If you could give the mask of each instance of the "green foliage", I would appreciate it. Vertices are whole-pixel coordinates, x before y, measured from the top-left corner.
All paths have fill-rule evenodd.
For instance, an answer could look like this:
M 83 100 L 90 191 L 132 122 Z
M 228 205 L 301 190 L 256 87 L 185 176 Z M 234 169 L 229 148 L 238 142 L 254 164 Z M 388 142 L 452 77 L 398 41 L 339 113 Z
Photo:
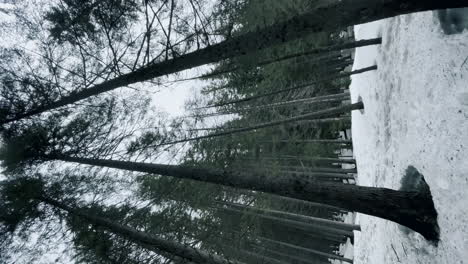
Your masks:
M 184 180 L 171 177 L 157 177 L 153 175 L 145 175 L 138 178 L 139 186 L 139 194 L 143 198 L 150 200 L 155 204 L 161 204 L 174 202 L 182 206 L 189 206 L 193 208 L 206 208 L 211 205 L 214 199 L 222 197 L 224 188 L 218 185 L 203 183 L 196 181 Z
M 0 149 L 0 158 L 4 167 L 9 171 L 14 171 L 35 163 L 43 159 L 44 155 L 50 151 L 51 144 L 49 136 L 49 128 L 36 124 L 34 124 L 28 127 L 10 127 L 10 129 L 2 131 L 3 144 Z
M 297 204 L 284 202 L 272 196 L 193 181 L 148 175 L 138 177 L 137 202 L 127 201 L 104 206 L 109 200 L 94 201 L 88 206 L 80 198 L 101 195 L 107 198 L 96 185 L 113 185 L 109 182 L 89 183 L 98 175 L 88 172 L 90 176 L 66 175 L 67 180 L 45 187 L 41 180 L 26 180 L 18 185 L 7 185 L 2 191 L 1 209 L 8 211 L 0 220 L 10 233 L 18 226 L 41 218 L 45 211 L 34 198 L 45 192 L 78 209 L 151 234 L 223 254 L 230 244 L 243 247 L 256 242 L 257 235 L 286 240 L 305 245 L 311 242 L 296 229 L 241 212 L 230 212 L 220 208 L 220 201 L 246 203 L 262 208 L 279 208 L 332 218 L 334 212 L 317 212 L 307 208 L 293 208 Z M 171 129 L 154 129 L 152 121 L 142 130 L 133 129 L 131 119 L 133 107 L 109 98 L 89 102 L 92 106 L 55 116 L 48 122 L 33 121 L 11 126 L 2 131 L 3 143 L 0 156 L 6 168 L 13 170 L 42 162 L 50 155 L 61 154 L 91 157 L 112 157 L 142 159 L 154 156 L 157 145 L 182 134 L 186 124 L 176 121 L 170 125 Z M 281 164 L 277 161 L 268 164 L 261 157 L 278 155 L 331 156 L 336 149 L 332 146 L 284 143 L 280 140 L 296 140 L 336 136 L 336 131 L 343 128 L 345 124 L 317 125 L 300 123 L 257 130 L 251 133 L 201 140 L 193 144 L 184 158 L 183 164 L 227 169 L 271 171 Z M 216 103 L 267 92 L 310 80 L 329 73 L 333 68 L 319 69 L 307 56 L 260 66 L 257 61 L 274 60 L 282 55 L 302 51 L 315 46 L 328 44 L 334 41 L 328 32 L 305 37 L 301 40 L 250 55 L 223 61 L 216 70 L 225 72 L 214 77 L 219 83 L 209 88 L 214 90 L 212 102 Z M 93 1 L 63 0 L 61 6 L 53 7 L 46 17 L 51 24 L 50 32 L 55 41 L 76 44 L 83 40 L 99 41 L 99 34 L 104 33 L 110 38 L 119 39 L 119 33 L 135 18 L 138 10 L 138 2 L 117 0 Z M 133 242 L 71 214 L 64 216 L 57 210 L 53 210 L 67 226 L 72 234 L 72 241 L 76 252 L 75 261 L 87 263 L 146 263 L 160 259 L 147 246 Z M 220 24 L 218 33 L 226 37 L 289 18 L 313 7 L 310 1 L 253 1 L 231 0 L 221 2 L 214 17 Z M 289 108 L 241 113 L 238 118 L 225 123 L 221 130 L 284 118 L 318 109 L 313 107 L 294 106 Z M 230 111 L 259 104 L 327 93 L 339 89 L 339 84 L 329 82 L 299 91 L 225 108 Z M 189 34 L 190 27 L 178 25 L 179 34 Z M 42 87 L 27 78 L 24 85 Z M 41 100 L 58 96 L 50 93 Z M 246 232 L 244 237 L 237 236 L 237 232 Z M 126 127 L 130 130 L 116 134 Z M 275 170 L 269 175 L 274 178 Z
M 44 190 L 44 183 L 42 180 L 33 178 L 23 178 L 25 177 L 1 182 L 0 189 L 0 211 L 2 212 L 0 215 L 0 224 L 5 231 L 11 234 L 16 230 L 19 225 L 27 225 L 31 223 L 42 215 L 42 211 L 38 209 L 39 201 L 36 199 L 41 196 Z
M 144 263 L 149 256 L 154 257 L 150 254 L 139 247 L 132 242 L 110 232 L 104 228 L 99 226 L 93 225 L 77 216 L 69 215 L 67 218 L 67 223 L 74 235 L 72 241 L 77 252 L 73 259 L 79 263 L 133 263 Z M 139 225 L 134 222 L 142 222 L 148 218 L 142 217 L 150 212 L 146 210 L 141 210 L 145 213 L 140 212 L 130 216 L 130 212 L 135 212 L 135 209 L 126 205 L 119 207 L 113 206 L 105 208 L 96 204 L 86 209 L 86 213 L 108 218 L 118 222 L 136 227 Z
M 5 69 L 1 69 L 4 71 L 0 74 L 0 95 L 2 107 L 0 109 L 0 120 L 14 117 L 25 112 L 26 111 L 50 103 L 58 98 L 60 94 L 60 89 L 57 85 L 44 80 L 36 76 L 24 75 L 20 72 L 11 72 Z M 6 59 L 4 63 L 14 64 L 13 60 L 20 60 L 23 55 L 21 54 L 16 54 L 16 50 L 6 52 L 14 58 L 10 58 L 11 62 Z
M 279 169 L 283 166 L 314 167 L 315 163 L 293 159 L 299 157 L 335 157 L 342 146 L 313 143 L 297 143 L 293 142 L 314 139 L 337 139 L 339 131 L 350 127 L 346 122 L 315 123 L 304 121 L 219 137 L 208 138 L 193 142 L 185 157 L 185 164 L 189 164 L 244 171 L 259 171 L 267 174 L 271 177 L 284 172 Z M 203 94 L 210 98 L 207 105 L 216 105 L 235 100 L 268 93 L 306 83 L 338 73 L 337 66 L 345 61 L 339 52 L 316 55 L 303 55 L 285 60 L 274 61 L 286 55 L 306 52 L 315 47 L 329 45 L 342 41 L 332 32 L 325 32 L 305 36 L 299 40 L 252 54 L 222 61 L 209 77 L 213 82 L 203 90 Z M 219 209 L 208 211 L 217 221 L 216 227 L 224 236 L 209 236 L 204 246 L 217 250 L 222 250 L 215 245 L 228 244 L 240 248 L 247 248 L 258 243 L 256 237 L 261 236 L 327 252 L 339 245 L 335 242 L 323 242 L 299 229 L 254 215 Z M 348 79 L 319 83 L 294 91 L 209 109 L 207 113 L 219 111 L 233 112 L 239 114 L 212 131 L 228 131 L 232 128 L 241 128 L 312 112 L 337 105 L 336 103 L 308 104 L 294 104 L 282 107 L 255 109 L 256 106 L 341 92 L 340 88 L 349 83 Z M 239 8 L 225 11 L 224 17 L 234 19 L 234 21 L 224 21 L 225 29 L 230 30 L 229 34 L 237 34 L 283 20 L 307 11 L 316 6 L 317 1 L 277 1 L 255 0 L 241 2 L 232 0 L 227 2 Z M 330 219 L 334 218 L 340 213 L 334 210 L 313 207 L 308 205 L 282 199 L 272 195 L 246 191 L 237 191 L 226 189 L 223 197 L 213 196 L 219 201 L 229 201 L 246 204 L 259 208 L 267 208 Z M 287 160 L 275 159 L 282 156 L 286 156 L 294 158 Z M 203 115 L 203 110 L 198 110 L 197 114 Z M 192 191 L 188 189 L 182 189 L 185 193 Z M 260 64 L 265 61 L 272 63 Z M 197 195 L 205 197 L 202 193 Z
M 61 5 L 55 6 L 45 15 L 45 19 L 51 23 L 50 33 L 52 38 L 60 42 L 67 41 L 75 45 L 80 38 L 87 38 L 92 40 L 96 40 L 96 35 L 99 30 L 103 30 L 108 34 L 112 31 L 120 31 L 130 22 L 138 18 L 136 13 L 139 9 L 137 2 L 133 0 L 107 0 L 103 1 L 89 0 L 63 0 Z

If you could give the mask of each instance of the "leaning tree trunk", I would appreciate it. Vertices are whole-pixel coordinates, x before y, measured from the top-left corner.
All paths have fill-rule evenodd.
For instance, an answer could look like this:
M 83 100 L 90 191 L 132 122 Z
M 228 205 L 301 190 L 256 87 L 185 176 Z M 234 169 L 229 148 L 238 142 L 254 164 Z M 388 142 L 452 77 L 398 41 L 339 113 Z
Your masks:
M 303 56 L 325 53 L 340 51 L 348 49 L 352 49 L 365 46 L 381 44 L 383 40 L 380 38 L 376 38 L 370 39 L 356 41 L 354 40 L 336 44 L 329 46 L 315 48 L 308 51 L 299 53 L 291 54 L 284 56 L 278 58 L 261 61 L 255 64 L 256 67 L 267 65 L 273 63 L 278 62 L 296 57 Z M 223 70 L 215 71 L 197 77 L 186 79 L 184 80 L 204 79 L 227 73 L 233 72 L 240 69 L 240 65 Z M 324 61 L 325 62 L 331 58 L 328 58 L 319 57 L 318 59 L 314 59 L 307 61 L 310 63 L 318 64 Z M 340 59 L 340 57 L 336 56 L 336 59 Z
M 233 114 L 242 113 L 254 110 L 268 109 L 271 108 L 286 107 L 290 105 L 296 106 L 301 103 L 302 104 L 315 104 L 336 102 L 340 102 L 346 99 L 349 99 L 350 95 L 349 93 L 341 93 L 339 94 L 327 95 L 308 98 L 292 100 L 290 101 L 278 102 L 269 104 L 233 109 L 229 111 L 221 111 L 209 113 L 201 115 L 193 115 L 188 117 L 209 117 L 213 116 Z M 202 107 L 201 109 L 206 107 Z
M 363 102 L 357 102 L 357 103 L 334 107 L 306 114 L 284 119 L 280 120 L 263 123 L 247 127 L 233 129 L 226 131 L 219 132 L 197 137 L 189 138 L 167 142 L 160 143 L 158 146 L 170 145 L 180 143 L 222 136 L 245 132 L 263 128 L 275 126 L 280 125 L 287 123 L 309 119 L 318 119 L 328 117 L 347 112 L 354 110 L 363 109 Z
M 290 219 L 307 223 L 312 223 L 320 225 L 328 226 L 337 229 L 341 229 L 351 231 L 356 230 L 360 231 L 361 229 L 359 225 L 351 224 L 320 218 L 299 214 L 276 210 L 260 208 L 257 208 L 250 206 L 233 203 L 222 201 L 224 202 L 218 202 L 242 210 L 250 210 L 256 212 L 260 214 L 266 214 L 282 218 Z
M 312 260 L 311 258 L 306 258 L 295 255 L 288 253 L 276 250 L 273 250 L 267 247 L 258 245 L 252 245 L 252 247 L 257 248 L 260 250 L 263 250 L 267 252 L 273 256 L 271 257 L 275 257 L 278 258 L 278 257 L 286 259 L 290 261 L 297 261 L 299 262 L 294 262 L 292 263 L 309 264 L 318 264 L 317 259 Z M 328 259 L 326 263 L 323 256 L 320 260 L 322 260 L 323 261 L 319 263 L 324 263 L 329 264 Z
M 302 172 L 294 171 L 282 170 L 278 170 L 280 171 L 276 171 L 275 175 L 278 174 L 283 174 L 300 176 L 307 177 L 317 180 L 331 180 L 335 179 L 344 180 L 353 180 L 355 179 L 353 175 L 340 173 L 332 173 L 322 172 L 318 173 L 314 172 Z
M 311 254 L 327 258 L 334 259 L 350 263 L 354 262 L 350 259 L 338 256 L 338 255 L 331 254 L 315 250 L 307 248 L 300 247 L 298 246 L 283 242 L 277 241 L 262 237 L 259 237 L 260 240 L 265 242 L 268 243 L 275 244 L 279 246 L 282 246 L 286 248 L 294 249 L 299 250 L 305 252 L 311 253 Z
M 309 178 L 292 175 L 278 175 L 271 177 L 260 172 L 249 172 L 240 170 L 234 171 L 174 165 L 168 165 L 100 159 L 94 159 L 64 156 L 49 156 L 49 159 L 53 159 L 78 163 L 126 170 L 143 172 L 213 183 L 237 188 L 241 188 L 265 192 L 298 199 L 331 205 L 345 209 L 383 218 L 403 225 L 421 234 L 428 240 L 439 241 L 439 230 L 437 222 L 437 216 L 430 191 L 398 191 L 385 188 L 369 187 L 328 182 L 321 182 Z
M 339 236 L 344 236 L 352 238 L 354 232 L 345 230 L 332 228 L 330 227 L 299 221 L 286 219 L 267 215 L 266 214 L 251 212 L 253 211 L 234 209 L 236 208 L 222 207 L 215 207 L 224 210 L 235 212 L 241 215 L 243 214 L 268 220 L 284 225 L 289 226 L 303 230 L 307 232 L 318 234 L 328 235 L 329 234 Z
M 299 124 L 303 122 L 318 124 L 325 124 L 333 122 L 349 122 L 351 121 L 351 117 L 336 117 L 334 118 L 324 118 L 318 119 L 304 120 L 300 120 L 296 122 L 299 123 Z M 232 130 L 233 129 L 240 129 L 244 127 L 226 127 L 220 126 L 218 127 L 198 128 L 188 129 L 186 130 L 190 132 L 201 131 L 208 131 L 225 130 L 229 129 L 228 131 Z M 322 143 L 324 142 L 315 141 L 318 143 Z M 340 143 L 338 144 L 343 144 L 344 147 L 345 145 L 344 143 Z M 311 141 L 307 143 L 312 143 L 312 141 Z
M 353 75 L 363 73 L 368 71 L 377 70 L 377 65 L 372 66 L 360 69 L 345 73 L 339 73 L 330 75 L 313 81 L 297 85 L 283 89 L 270 92 L 240 99 L 229 101 L 224 102 L 206 106 L 205 108 L 214 107 L 219 107 L 255 100 L 261 98 L 288 92 L 300 89 L 316 84 L 332 80 L 345 78 Z
M 291 139 L 293 140 L 273 140 L 267 141 L 263 140 L 258 142 L 263 143 L 289 143 L 293 144 L 312 143 L 320 143 L 339 144 L 352 144 L 352 140 L 338 139 L 315 139 L 301 140 L 297 140 Z
M 320 167 L 300 166 L 283 165 L 279 165 L 275 167 L 276 169 L 293 171 L 298 172 L 312 172 L 316 173 L 320 172 L 335 173 L 345 174 L 352 173 L 356 173 L 357 171 L 354 167 L 354 169 L 333 168 Z
M 323 210 L 330 210 L 339 212 L 344 213 L 348 213 L 341 208 L 321 203 L 317 203 L 305 200 L 298 199 L 284 196 L 274 196 L 275 198 L 280 200 L 284 203 L 285 202 L 292 204 L 299 204 L 308 208 L 318 209 Z M 284 208 L 279 208 L 282 209 Z
M 170 260 L 175 264 L 198 264 L 196 263 L 191 261 L 175 255 L 167 253 L 168 252 L 158 249 L 158 248 L 147 244 L 137 243 L 139 245 L 144 248 L 154 252 L 157 254 L 162 256 L 169 260 Z
M 262 156 L 261 158 L 257 159 L 253 158 L 249 160 L 255 160 L 259 161 L 264 160 L 281 160 L 304 161 L 311 161 L 312 163 L 323 164 L 352 164 L 350 165 L 356 164 L 356 163 L 355 159 L 343 159 L 327 157 L 316 157 L 294 156 L 282 155 L 280 156 Z M 315 140 L 309 141 L 300 140 L 298 141 L 292 141 L 291 142 L 306 143 L 316 143 Z M 263 141 L 261 142 L 268 143 L 276 143 L 273 141 Z M 243 160 L 247 160 L 247 158 L 243 158 Z M 289 142 L 291 141 L 283 141 L 284 142 Z M 278 142 L 282 142 L 280 141 L 275 141 Z
M 51 198 L 42 196 L 37 198 L 39 200 L 56 208 L 62 209 L 72 215 L 77 216 L 84 220 L 96 225 L 101 226 L 114 233 L 133 241 L 150 246 L 153 246 L 159 249 L 194 262 L 202 264 L 206 263 L 215 264 L 242 264 L 236 261 L 229 261 L 220 256 L 208 253 L 201 250 L 189 247 L 182 244 L 157 237 L 149 235 L 148 234 L 127 226 L 116 223 L 111 220 L 88 213 L 85 210 L 71 207 L 65 204 Z
M 309 33 L 326 32 L 333 32 L 351 26 L 404 14 L 429 10 L 453 8 L 468 7 L 467 0 L 385 0 L 381 1 L 369 0 L 348 0 L 346 1 L 337 1 L 331 4 L 315 8 L 311 11 L 295 17 L 281 23 L 258 29 L 197 51 L 158 63 L 149 64 L 133 72 L 123 75 L 86 89 L 71 94 L 55 102 L 16 116 L 10 119 L 2 120 L 2 124 L 14 121 L 73 103 L 95 95 L 138 82 L 146 81 L 158 77 L 236 56 L 243 55 L 300 38 Z
M 283 264 L 290 264 L 279 260 L 251 251 L 244 249 L 238 249 L 227 245 L 224 247 L 231 249 L 231 250 L 239 252 L 243 259 L 248 263 L 256 264 L 259 263 Z M 250 261 L 255 260 L 255 263 Z

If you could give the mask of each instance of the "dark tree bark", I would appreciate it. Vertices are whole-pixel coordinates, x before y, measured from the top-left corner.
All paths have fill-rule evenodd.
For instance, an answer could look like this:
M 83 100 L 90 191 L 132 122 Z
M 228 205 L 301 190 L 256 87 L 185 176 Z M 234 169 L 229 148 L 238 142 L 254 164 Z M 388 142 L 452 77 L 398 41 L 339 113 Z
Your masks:
M 279 223 L 283 225 L 290 226 L 309 232 L 317 234 L 329 235 L 329 234 L 337 236 L 344 236 L 352 238 L 354 233 L 351 231 L 333 228 L 316 224 L 282 218 L 271 216 L 261 213 L 256 213 L 253 211 L 236 209 L 236 208 L 225 207 L 219 206 L 218 209 L 226 210 L 238 213 L 239 214 L 245 214 L 260 218 L 265 219 Z
M 312 179 L 295 175 L 278 175 L 271 177 L 259 172 L 233 171 L 196 167 L 192 167 L 111 160 L 82 158 L 56 155 L 48 158 L 90 165 L 156 174 L 217 184 L 233 187 L 260 191 L 318 203 L 322 203 L 341 208 L 383 218 L 405 226 L 423 235 L 426 239 L 437 242 L 439 238 L 439 229 L 437 221 L 437 216 L 429 189 L 425 191 L 400 191 L 384 188 L 349 185 L 338 183 L 316 181 Z
M 283 196 L 274 196 L 278 199 L 284 201 L 282 202 L 287 202 L 291 204 L 300 204 L 307 207 L 308 208 L 320 209 L 324 209 L 331 210 L 343 213 L 348 213 L 341 208 L 333 206 L 326 204 L 313 202 L 294 198 Z M 283 209 L 285 208 L 280 208 Z
M 293 100 L 274 103 L 262 105 L 253 106 L 249 107 L 238 108 L 227 111 L 221 111 L 213 113 L 210 113 L 202 115 L 196 115 L 196 117 L 205 117 L 221 115 L 232 114 L 246 112 L 254 110 L 266 109 L 271 108 L 283 107 L 291 105 L 304 104 L 311 104 L 324 103 L 339 102 L 350 98 L 350 93 L 342 93 L 338 94 L 319 96 L 310 98 L 306 98 Z M 213 106 L 209 106 L 207 107 L 202 107 L 198 109 L 209 108 Z
M 279 170 L 278 174 L 296 175 L 297 176 L 307 177 L 316 180 L 327 180 L 334 179 L 347 180 L 354 179 L 354 176 L 349 174 L 338 173 L 318 172 L 295 171 L 285 170 Z
M 249 97 L 244 98 L 211 105 L 205 107 L 220 107 L 240 103 L 246 102 L 254 100 L 261 98 L 279 94 L 296 90 L 300 89 L 316 84 L 327 81 L 344 78 L 351 76 L 351 75 L 363 73 L 368 71 L 377 70 L 377 65 L 368 67 L 352 71 L 348 73 L 341 73 L 335 74 L 316 80 L 302 84 L 293 86 L 288 88 L 274 91 Z
M 282 246 L 286 248 L 294 249 L 310 253 L 319 256 L 332 259 L 336 259 L 342 261 L 350 263 L 353 263 L 353 260 L 336 255 L 323 252 L 307 248 L 305 248 L 294 245 L 287 243 L 269 239 L 263 237 L 259 237 L 261 241 Z
M 360 231 L 361 229 L 359 225 L 351 224 L 320 218 L 298 214 L 290 213 L 288 212 L 269 209 L 257 208 L 250 206 L 226 202 L 220 202 L 223 204 L 237 208 L 241 210 L 249 210 L 263 214 L 271 215 L 276 217 L 294 219 L 292 220 L 301 221 L 307 223 L 312 223 L 332 227 L 336 229 L 341 229 L 351 231 L 356 230 Z
M 161 250 L 200 264 L 208 263 L 213 264 L 242 264 L 236 261 L 229 261 L 220 256 L 208 253 L 201 250 L 189 247 L 172 241 L 166 240 L 153 236 L 147 234 L 130 227 L 116 223 L 111 220 L 88 213 L 84 209 L 74 208 L 63 203 L 45 196 L 35 198 L 41 201 L 56 208 L 62 209 L 72 215 L 79 217 L 84 220 L 96 225 L 101 226 L 114 233 L 141 244 L 145 244 L 149 246 L 153 246 L 160 250 Z
M 309 119 L 319 119 L 328 117 L 333 116 L 344 113 L 354 110 L 363 109 L 364 107 L 363 102 L 357 102 L 357 103 L 335 107 L 306 114 L 284 119 L 280 120 L 263 123 L 260 124 L 242 128 L 238 128 L 229 130 L 196 137 L 173 141 L 160 143 L 158 146 L 169 145 L 203 139 L 229 135 L 237 133 L 246 132 L 258 129 L 275 126 L 287 123 Z
M 305 123 L 305 122 L 309 123 L 320 124 L 324 124 L 332 122 L 349 122 L 351 121 L 351 117 L 350 117 L 345 116 L 345 117 L 323 118 L 319 119 L 301 120 L 295 122 L 300 123 Z M 227 131 L 229 131 L 233 129 L 240 129 L 244 127 L 226 127 L 220 126 L 218 127 L 196 128 L 191 129 L 187 129 L 187 131 L 208 131 L 225 130 L 230 129 Z M 324 143 L 326 142 L 321 142 L 319 141 L 313 142 L 314 140 L 307 142 L 307 139 L 306 142 L 302 142 L 305 143 Z M 336 142 L 339 144 L 346 145 L 345 143 L 340 143 Z M 299 141 L 291 141 L 291 143 L 297 142 Z M 268 141 L 274 143 L 276 143 L 272 141 Z M 261 141 L 264 142 L 268 142 L 266 141 Z M 282 141 L 278 141 L 276 142 L 281 142 Z M 286 140 L 283 142 L 287 142 Z M 328 143 L 332 143 L 334 142 L 330 142 Z M 300 140 L 299 143 L 301 143 Z
M 282 155 L 280 156 L 263 156 L 260 158 L 254 160 L 263 160 L 261 159 L 270 160 L 296 160 L 300 161 L 302 160 L 306 161 L 310 161 L 322 164 L 323 163 L 327 164 L 331 163 L 344 164 L 354 164 L 356 163 L 355 159 L 342 159 L 338 158 L 322 157 L 314 157 L 296 156 Z M 293 141 L 295 142 L 304 143 L 308 143 L 306 140 L 305 142 L 299 141 Z M 266 143 L 268 141 L 262 141 Z M 311 143 L 315 143 L 313 140 Z M 286 141 L 284 142 L 288 142 L 290 141 Z
M 308 33 L 323 32 L 332 32 L 346 27 L 404 14 L 416 12 L 440 9 L 468 7 L 468 3 L 464 0 L 386 0 L 382 1 L 366 0 L 352 0 L 347 1 L 339 1 L 316 8 L 310 12 L 292 18 L 286 21 L 263 28 L 258 29 L 197 51 L 180 56 L 173 59 L 154 64 L 150 64 L 135 71 L 104 82 L 87 89 L 75 92 L 55 102 L 16 116 L 10 119 L 2 120 L 2 124 L 18 120 L 76 102 L 92 96 L 134 83 L 148 80 L 198 66 L 249 53 L 293 40 L 301 37 Z
M 315 64 L 319 64 L 326 63 L 331 60 L 339 60 L 344 58 L 338 56 L 330 55 L 330 53 L 347 49 L 350 49 L 372 45 L 377 45 L 382 43 L 382 38 L 375 38 L 373 39 L 355 41 L 351 41 L 340 43 L 333 45 L 324 47 L 320 47 L 304 52 L 296 53 L 283 56 L 278 58 L 261 61 L 255 64 L 255 66 L 262 66 L 301 56 L 305 56 L 324 53 L 326 55 L 315 58 L 311 58 L 308 63 L 312 62 Z M 196 77 L 184 80 L 200 79 L 213 77 L 218 75 L 227 73 L 235 71 L 241 69 L 240 65 L 223 70 L 216 71 Z M 215 89 L 211 91 L 218 90 L 218 89 Z
M 252 245 L 252 247 L 259 249 L 257 250 L 262 250 L 270 254 L 271 256 L 272 257 L 284 259 L 291 261 L 295 261 L 291 263 L 298 264 L 330 264 L 329 260 L 323 257 L 318 260 L 314 258 L 315 259 L 313 259 L 309 257 L 307 259 L 296 254 L 287 253 L 283 251 L 278 250 L 274 250 L 270 248 L 264 246 L 256 245 Z
M 352 144 L 352 140 L 336 139 L 311 139 L 309 140 L 287 140 L 267 141 L 258 141 L 261 143 L 299 143 L 297 144 L 306 143 L 321 143 L 340 144 Z
M 345 174 L 350 173 L 355 173 L 358 171 L 355 169 L 351 169 L 333 168 L 319 167 L 299 166 L 290 166 L 284 165 L 286 166 L 278 166 L 277 165 L 278 169 L 285 170 L 287 170 L 299 172 L 312 172 L 316 173 L 320 172 L 335 173 Z
M 283 264 L 289 264 L 282 261 L 263 255 L 249 250 L 243 249 L 239 249 L 229 246 L 226 245 L 225 247 L 231 249 L 231 250 L 239 252 L 239 255 L 242 255 L 244 260 L 248 263 L 256 264 L 260 263 Z

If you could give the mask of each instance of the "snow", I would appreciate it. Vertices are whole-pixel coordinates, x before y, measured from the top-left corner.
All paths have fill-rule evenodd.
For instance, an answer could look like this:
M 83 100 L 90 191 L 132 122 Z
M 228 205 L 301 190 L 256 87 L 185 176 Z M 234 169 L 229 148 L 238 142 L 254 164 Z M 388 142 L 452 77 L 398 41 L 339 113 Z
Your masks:
M 341 244 L 340 244 L 338 252 L 336 252 L 337 254 L 349 259 L 353 259 L 354 257 L 354 248 L 352 242 L 351 244 L 351 239 L 347 238 L 346 242 Z M 352 212 L 347 213 L 343 215 L 342 214 L 340 220 L 344 222 L 345 223 L 355 223 L 355 221 L 356 213 Z M 339 260 L 333 259 L 329 259 L 330 263 L 333 264 L 339 264 L 348 263 Z M 353 232 L 356 237 L 356 233 L 360 231 L 353 231 Z
M 358 185 L 399 189 L 400 181 L 408 165 L 413 165 L 424 175 L 433 196 L 441 232 L 441 241 L 437 247 L 427 242 L 419 234 L 411 233 L 407 236 L 395 223 L 367 215 L 357 214 L 356 222 L 361 225 L 362 232 L 356 232 L 354 248 L 354 260 L 356 264 L 365 263 L 465 263 L 468 259 L 468 165 L 468 29 L 459 34 L 445 35 L 436 14 L 431 12 L 425 12 L 375 22 L 355 27 L 356 40 L 382 36 L 383 45 L 361 48 L 356 51 L 353 70 L 377 64 L 379 70 L 353 76 L 350 88 L 353 102 L 357 101 L 360 95 L 365 106 L 364 114 L 354 110 L 352 117 L 352 128 L 354 148 L 358 171 Z

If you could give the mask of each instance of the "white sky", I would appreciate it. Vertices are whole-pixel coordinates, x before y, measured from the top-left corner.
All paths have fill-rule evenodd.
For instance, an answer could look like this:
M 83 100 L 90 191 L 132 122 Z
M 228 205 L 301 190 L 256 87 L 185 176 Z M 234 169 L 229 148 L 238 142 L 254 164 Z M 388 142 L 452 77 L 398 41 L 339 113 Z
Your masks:
M 172 117 L 175 117 L 185 115 L 186 113 L 184 106 L 185 102 L 193 95 L 193 92 L 198 92 L 209 82 L 200 80 L 190 80 L 188 81 L 176 82 L 168 85 L 167 87 L 159 87 L 158 92 L 153 95 L 152 102 L 159 110 L 166 112 Z M 187 70 L 179 74 L 179 76 L 170 76 L 170 80 L 182 79 L 201 75 L 203 73 L 208 71 L 209 66 L 204 66 L 202 67 L 198 67 L 193 69 Z

